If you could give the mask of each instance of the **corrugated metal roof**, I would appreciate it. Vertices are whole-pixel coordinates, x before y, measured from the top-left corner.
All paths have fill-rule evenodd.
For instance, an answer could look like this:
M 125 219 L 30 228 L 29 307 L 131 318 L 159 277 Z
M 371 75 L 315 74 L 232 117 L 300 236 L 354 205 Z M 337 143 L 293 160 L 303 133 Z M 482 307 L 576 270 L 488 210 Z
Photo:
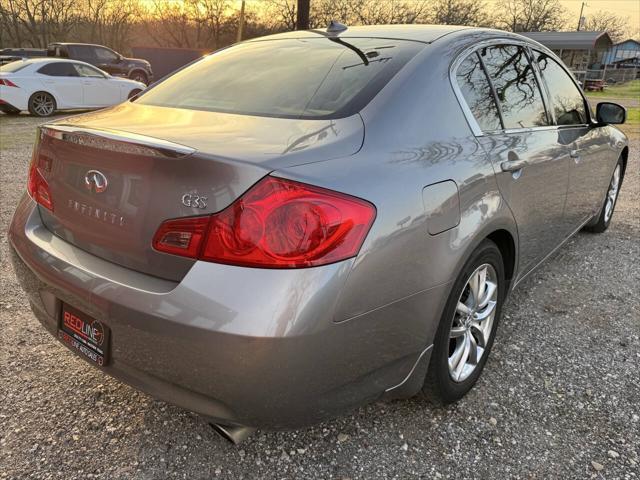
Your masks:
M 575 32 L 522 32 L 521 34 L 546 46 L 551 49 L 575 49 L 579 50 L 602 49 L 608 49 L 613 43 L 609 35 L 605 32 L 573 31 Z

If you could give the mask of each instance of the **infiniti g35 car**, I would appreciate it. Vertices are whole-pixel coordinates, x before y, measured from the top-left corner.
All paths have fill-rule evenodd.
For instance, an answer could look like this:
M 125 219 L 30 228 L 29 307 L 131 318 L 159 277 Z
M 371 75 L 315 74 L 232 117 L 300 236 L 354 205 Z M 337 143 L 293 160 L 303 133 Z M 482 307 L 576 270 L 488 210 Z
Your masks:
M 476 383 L 490 353 L 506 295 L 571 236 L 583 228 L 602 233 L 610 225 L 628 158 L 627 138 L 612 125 L 626 120 L 623 107 L 603 102 L 593 111 L 570 72 L 550 50 L 521 36 L 494 30 L 446 26 L 380 26 L 293 32 L 243 42 L 191 64 L 130 101 L 106 110 L 56 121 L 40 127 L 30 168 L 27 190 L 14 215 L 9 234 L 14 266 L 39 321 L 66 346 L 109 374 L 141 390 L 208 417 L 236 439 L 250 427 L 289 428 L 316 422 L 376 399 L 408 397 L 423 392 L 440 403 L 458 400 Z

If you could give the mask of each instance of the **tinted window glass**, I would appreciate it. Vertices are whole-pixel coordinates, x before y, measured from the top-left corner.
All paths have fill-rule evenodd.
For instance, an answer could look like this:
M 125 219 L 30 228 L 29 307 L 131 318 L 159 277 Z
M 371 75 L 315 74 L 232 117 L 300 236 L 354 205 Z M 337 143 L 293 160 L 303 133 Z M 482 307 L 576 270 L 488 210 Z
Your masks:
M 73 64 L 80 75 L 80 76 L 87 77 L 95 77 L 104 78 L 105 75 L 99 70 L 95 68 L 84 65 L 78 64 Z
M 494 86 L 502 111 L 505 128 L 524 128 L 548 125 L 546 113 L 540 89 L 533 70 L 523 49 L 516 46 L 497 46 L 480 49 L 480 53 Z
M 52 63 L 45 65 L 38 70 L 38 73 L 51 76 L 67 76 L 74 77 L 79 75 L 71 63 L 61 63 Z
M 116 60 L 117 59 L 117 55 L 113 52 L 107 49 L 103 48 L 95 48 L 95 57 L 96 57 L 98 61 L 107 62 L 112 62 Z
M 78 58 L 88 59 L 95 58 L 94 48 L 89 46 L 75 45 L 73 46 L 68 46 L 68 49 L 73 58 L 80 59 Z
M 588 119 L 583 97 L 572 80 L 563 68 L 554 60 L 544 53 L 536 52 L 538 63 L 544 80 L 548 88 L 551 103 L 551 107 L 554 111 L 556 119 L 558 125 L 567 125 L 586 124 Z
M 399 69 L 423 47 L 421 43 L 396 40 L 359 38 L 355 39 L 328 39 L 321 36 L 317 39 L 294 39 L 252 42 L 229 48 L 205 58 L 170 77 L 138 98 L 137 103 L 180 108 L 293 118 L 334 118 L 351 115 L 361 109 L 389 80 Z
M 498 130 L 502 128 L 498 111 L 490 85 L 478 57 L 476 52 L 465 59 L 460 65 L 456 73 L 457 82 L 469 108 L 473 114 L 480 127 L 484 131 Z

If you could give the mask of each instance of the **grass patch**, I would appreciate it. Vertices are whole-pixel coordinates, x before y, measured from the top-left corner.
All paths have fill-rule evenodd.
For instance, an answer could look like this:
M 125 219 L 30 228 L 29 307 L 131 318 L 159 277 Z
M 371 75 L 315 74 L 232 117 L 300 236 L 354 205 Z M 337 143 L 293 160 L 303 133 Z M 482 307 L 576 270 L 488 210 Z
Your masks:
M 627 108 L 627 119 L 626 124 L 633 125 L 640 125 L 640 107 L 629 107 L 631 108 Z
M 637 99 L 640 98 L 640 79 L 617 85 L 611 85 L 601 92 L 597 91 L 590 91 L 586 93 L 590 97 L 613 98 L 633 98 Z

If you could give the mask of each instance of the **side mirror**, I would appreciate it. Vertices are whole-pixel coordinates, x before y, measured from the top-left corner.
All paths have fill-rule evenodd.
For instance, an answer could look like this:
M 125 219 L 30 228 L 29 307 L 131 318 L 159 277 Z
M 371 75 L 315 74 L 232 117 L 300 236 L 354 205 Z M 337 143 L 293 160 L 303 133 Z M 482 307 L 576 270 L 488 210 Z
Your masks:
M 596 119 L 599 124 L 622 124 L 626 121 L 627 113 L 625 108 L 615 103 L 609 102 L 601 102 L 597 104 L 596 111 Z

